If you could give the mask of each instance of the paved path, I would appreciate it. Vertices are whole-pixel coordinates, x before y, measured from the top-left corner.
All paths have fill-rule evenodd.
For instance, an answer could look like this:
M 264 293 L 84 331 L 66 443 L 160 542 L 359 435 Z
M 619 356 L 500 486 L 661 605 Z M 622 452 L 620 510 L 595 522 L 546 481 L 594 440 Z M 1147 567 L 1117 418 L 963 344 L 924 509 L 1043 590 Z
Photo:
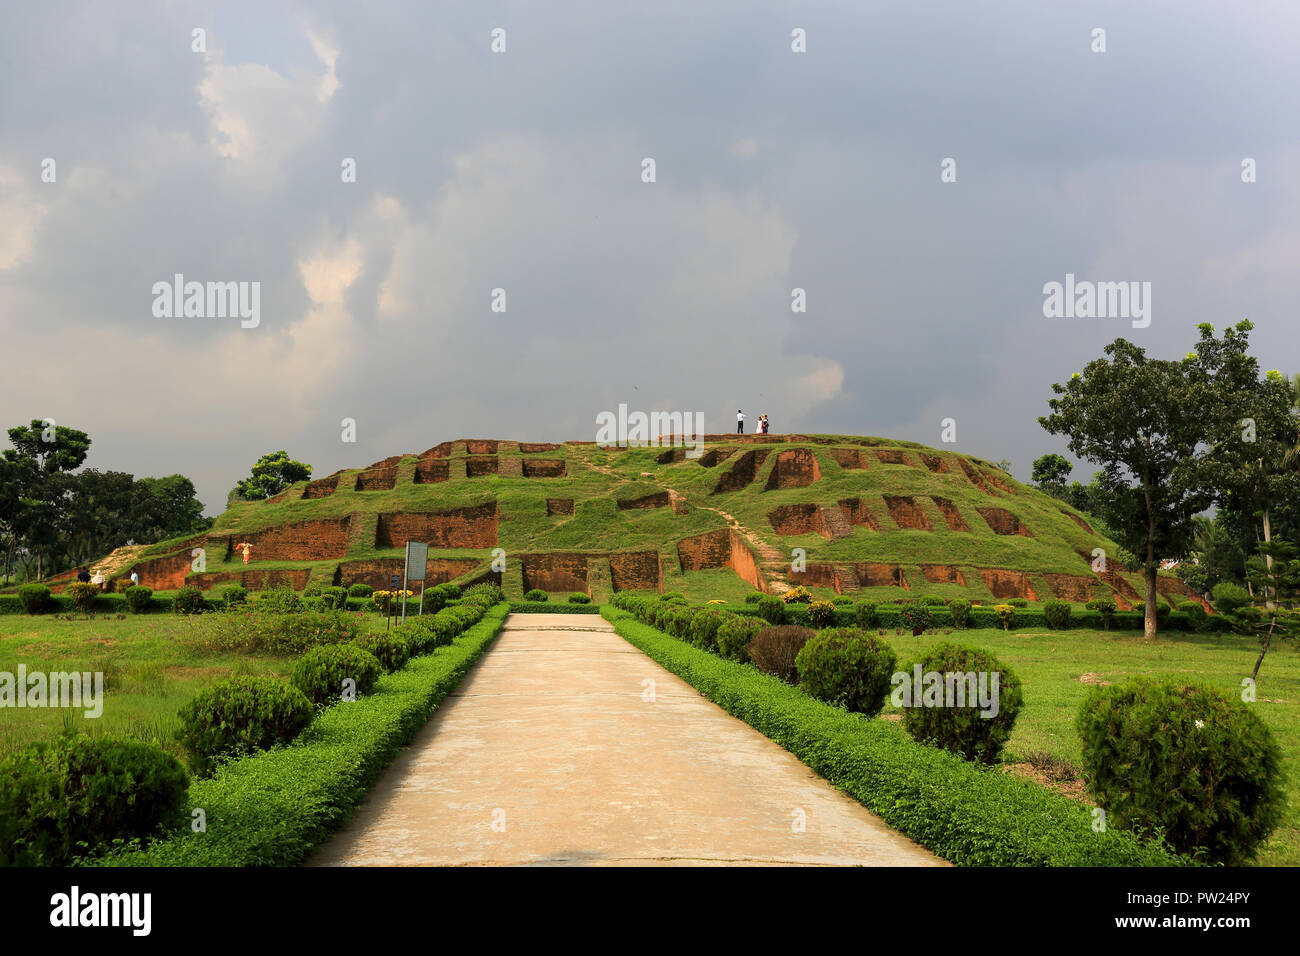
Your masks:
M 740 864 L 947 865 L 833 788 L 778 745 L 717 707 L 615 634 L 607 621 L 595 615 L 511 615 L 496 643 L 377 782 L 346 828 L 313 856 L 312 865 L 509 865 L 513 864 L 688 865 Z M 653 702 L 643 699 L 653 680 Z

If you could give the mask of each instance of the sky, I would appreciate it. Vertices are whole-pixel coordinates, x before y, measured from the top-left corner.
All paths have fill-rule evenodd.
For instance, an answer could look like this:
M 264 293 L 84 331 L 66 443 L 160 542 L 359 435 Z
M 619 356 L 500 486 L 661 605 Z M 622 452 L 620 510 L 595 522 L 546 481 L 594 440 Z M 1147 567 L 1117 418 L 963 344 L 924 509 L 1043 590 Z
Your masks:
M 1028 481 L 1033 459 L 1066 446 L 1039 426 L 1052 390 L 1120 335 L 1167 359 L 1187 353 L 1202 321 L 1221 328 L 1249 317 L 1262 367 L 1300 372 L 1294 280 L 1300 232 L 1300 3 L 981 3 L 492 3 L 0 3 L 0 425 L 48 418 L 91 434 L 90 467 L 192 477 L 211 515 L 260 454 L 282 448 L 323 475 L 453 439 L 593 440 L 602 410 L 702 412 L 708 432 L 734 431 L 735 410 L 769 415 L 774 432 L 832 432 L 908 439 L 998 461 Z M 1076 281 L 1150 283 L 1150 325 L 1125 317 L 1046 317 L 1044 284 Z M 154 284 L 185 281 L 259 284 L 258 324 L 227 315 L 160 316 Z M 944 419 L 953 419 L 956 442 L 943 444 Z M 793 290 L 803 289 L 807 311 L 792 310 Z

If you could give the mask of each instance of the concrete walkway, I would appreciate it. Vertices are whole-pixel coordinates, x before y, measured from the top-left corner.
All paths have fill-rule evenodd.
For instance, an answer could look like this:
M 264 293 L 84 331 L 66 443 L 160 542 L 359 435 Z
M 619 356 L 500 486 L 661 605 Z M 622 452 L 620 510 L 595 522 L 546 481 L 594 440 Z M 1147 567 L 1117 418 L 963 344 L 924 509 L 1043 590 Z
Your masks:
M 623 640 L 599 616 L 546 614 L 510 616 L 496 643 L 377 782 L 346 828 L 314 855 L 310 865 L 778 865 L 947 865 L 819 778 L 784 749 L 716 706 Z

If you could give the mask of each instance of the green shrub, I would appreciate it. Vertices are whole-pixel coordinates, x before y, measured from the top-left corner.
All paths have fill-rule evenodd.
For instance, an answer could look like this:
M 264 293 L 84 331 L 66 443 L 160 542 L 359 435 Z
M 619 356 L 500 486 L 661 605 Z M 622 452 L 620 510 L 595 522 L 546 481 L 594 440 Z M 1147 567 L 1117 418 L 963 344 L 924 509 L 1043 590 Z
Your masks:
M 971 605 L 968 601 L 961 599 L 955 599 L 948 602 L 948 606 L 954 627 L 964 629 L 970 627 L 971 613 Z
M 1066 629 L 1070 626 L 1071 606 L 1068 602 L 1061 600 L 1049 600 L 1043 604 L 1043 612 L 1049 627 L 1053 629 Z
M 928 649 L 905 669 L 907 685 L 894 688 L 894 700 L 902 709 L 904 727 L 914 739 L 955 753 L 969 760 L 990 764 L 995 762 L 1002 747 L 1010 735 L 1023 701 L 1020 680 L 993 655 L 980 649 L 944 642 Z M 915 699 L 916 692 L 928 688 L 913 688 L 913 679 L 918 665 L 924 682 L 932 674 L 943 675 L 938 699 L 924 695 L 920 701 Z M 990 701 L 989 710 L 996 709 L 996 713 L 986 717 L 978 697 L 981 676 Z M 904 690 L 914 698 L 907 700 Z
M 890 680 L 897 667 L 896 653 L 887 644 L 862 630 L 849 628 L 828 628 L 808 639 L 796 656 L 796 667 L 801 687 L 812 696 L 822 701 L 873 717 L 879 713 L 890 691 Z
M 302 599 L 293 591 L 286 587 L 280 587 L 258 592 L 254 597 L 252 603 L 259 612 L 274 614 L 291 614 L 301 612 L 304 607 Z
M 728 612 L 712 608 L 698 609 L 691 617 L 688 638 L 691 644 L 704 650 L 717 651 L 716 635 L 721 626 L 727 621 L 734 616 Z
M 663 592 L 658 599 L 662 601 L 677 600 L 685 600 L 684 594 L 677 592 L 667 591 L 669 592 Z
M 1251 600 L 1249 592 L 1242 586 L 1229 582 L 1219 582 L 1212 590 L 1213 605 L 1218 614 L 1225 618 L 1235 631 L 1247 633 L 1254 629 L 1249 616 L 1242 616 L 1242 610 L 1250 608 Z
M 312 716 L 311 703 L 301 692 L 283 681 L 273 677 L 241 676 L 220 681 L 204 689 L 179 710 L 180 728 L 176 735 L 189 754 L 192 769 L 201 776 L 210 773 L 222 759 L 235 757 L 291 741 L 307 726 Z
M 765 594 L 760 599 L 757 605 L 759 616 L 773 626 L 778 626 L 784 623 L 786 618 L 784 602 L 780 598 Z
M 321 586 L 317 585 L 312 585 L 303 588 L 302 598 L 318 598 L 322 596 L 323 590 Z
M 570 594 L 568 598 L 568 603 L 573 604 L 587 604 L 591 603 L 591 596 L 585 593 L 576 592 Z
M 352 597 L 367 598 L 371 596 L 374 589 L 368 585 L 360 582 L 356 582 L 347 588 L 348 595 Z
M 744 601 L 745 604 L 757 604 L 763 596 L 763 593 L 758 591 L 753 591 L 746 594 Z
M 855 617 L 858 627 L 865 629 L 879 627 L 878 602 L 864 600 L 858 602 L 855 607 Z
M 1189 600 L 1179 604 L 1178 611 L 1184 614 L 1187 618 L 1190 630 L 1201 631 L 1208 629 L 1209 624 L 1208 615 L 1203 605 L 1199 601 Z
M 1283 811 L 1281 753 L 1266 725 L 1249 707 L 1210 686 L 1181 679 L 1136 678 L 1112 687 L 1092 687 L 1081 705 L 1076 724 L 1083 746 L 1083 766 L 1090 789 L 1115 825 L 1146 835 L 1162 834 L 1172 848 L 1189 854 L 1201 849 L 1208 861 L 1235 865 L 1249 862 L 1272 830 L 1281 822 Z
M 339 612 L 304 612 L 296 614 L 265 614 L 252 607 L 235 607 L 230 613 L 218 615 L 202 636 L 196 639 L 210 648 L 227 651 L 246 651 L 296 654 L 316 646 L 348 642 L 360 635 L 361 625 L 356 615 Z
M 67 866 L 82 856 L 107 848 L 113 841 L 149 837 L 163 823 L 175 818 L 183 806 L 188 782 L 186 771 L 176 758 L 155 745 L 103 736 L 70 735 L 19 750 L 0 762 L 0 865 L 39 866 Z
M 125 600 L 130 611 L 137 614 L 146 613 L 152 600 L 152 590 L 146 586 L 136 585 L 127 588 L 124 593 Z
M 488 582 L 481 582 L 466 589 L 462 596 L 468 598 L 481 595 L 487 599 L 487 606 L 495 605 L 503 600 L 503 592 L 499 585 Z
M 718 654 L 727 659 L 743 662 L 749 660 L 748 646 L 755 633 L 763 626 L 761 621 L 752 618 L 733 615 L 718 628 L 715 640 Z
M 204 593 L 197 587 L 193 585 L 186 585 L 177 591 L 173 599 L 173 609 L 175 613 L 188 615 L 202 613 L 205 609 Z
M 432 616 L 425 617 L 408 617 L 407 621 L 392 628 L 388 635 L 393 638 L 400 638 L 405 644 L 410 658 L 426 653 L 435 647 L 435 632 L 432 625 Z
M 313 648 L 303 655 L 294 666 L 291 678 L 293 684 L 314 704 L 322 704 L 340 699 L 349 688 L 358 696 L 369 693 L 381 672 L 380 662 L 369 652 L 350 644 L 346 645 L 330 645 Z M 353 682 L 351 686 L 345 685 L 346 680 Z
M 912 604 L 904 607 L 900 613 L 899 617 L 902 628 L 911 630 L 914 635 L 919 634 L 931 625 L 933 615 L 927 606 L 920 604 Z
M 347 590 L 339 586 L 333 586 L 323 589 L 321 595 L 322 609 L 327 610 L 343 610 L 346 606 Z
M 527 591 L 524 595 L 524 600 L 532 602 L 544 602 L 548 601 L 549 596 L 547 592 L 537 588 Z
M 1097 611 L 1101 618 L 1104 630 L 1109 630 L 1113 617 L 1117 610 L 1117 606 L 1114 601 L 1107 599 L 1099 599 L 1088 602 L 1086 606 L 1090 609 Z
M 813 601 L 806 606 L 809 619 L 816 628 L 824 627 L 832 623 L 835 615 L 835 606 L 830 601 Z
M 945 601 L 940 597 L 936 595 L 926 595 L 919 598 L 919 603 L 930 606 L 945 606 Z
M 831 603 L 838 608 L 841 607 L 848 607 L 853 605 L 853 599 L 846 596 L 840 595 L 832 599 Z
M 797 656 L 807 642 L 817 632 L 805 627 L 785 625 L 774 625 L 760 628 L 752 637 L 747 648 L 750 662 L 761 671 L 776 677 L 787 683 L 794 684 L 798 681 Z
M 66 592 L 78 611 L 84 614 L 90 614 L 100 593 L 99 587 L 91 583 L 78 581 L 68 585 Z
M 222 602 L 227 609 L 246 604 L 248 597 L 248 590 L 241 585 L 233 584 L 223 589 L 222 594 Z
M 26 613 L 33 615 L 42 613 L 51 603 L 51 591 L 49 587 L 43 584 L 32 583 L 23 585 L 18 589 L 18 596 Z
M 404 638 L 393 633 L 373 632 L 354 639 L 350 644 L 373 655 L 379 662 L 384 671 L 389 673 L 398 670 L 406 664 L 412 653 L 409 645 Z
M 1023 608 L 1028 606 L 1028 600 L 1024 598 L 1010 598 L 1005 603 L 1017 608 Z
M 1017 607 L 1011 604 L 1007 603 L 994 605 L 994 610 L 1004 630 L 1011 630 L 1015 623 Z

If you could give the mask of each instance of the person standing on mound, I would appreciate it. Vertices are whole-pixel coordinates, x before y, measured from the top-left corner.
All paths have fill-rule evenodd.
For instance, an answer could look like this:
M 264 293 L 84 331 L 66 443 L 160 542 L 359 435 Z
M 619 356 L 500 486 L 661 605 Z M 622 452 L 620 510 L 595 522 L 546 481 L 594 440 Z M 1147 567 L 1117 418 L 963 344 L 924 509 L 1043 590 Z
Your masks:
M 744 430 L 744 415 L 742 410 L 738 410 L 737 425 L 737 434 L 743 434 Z

